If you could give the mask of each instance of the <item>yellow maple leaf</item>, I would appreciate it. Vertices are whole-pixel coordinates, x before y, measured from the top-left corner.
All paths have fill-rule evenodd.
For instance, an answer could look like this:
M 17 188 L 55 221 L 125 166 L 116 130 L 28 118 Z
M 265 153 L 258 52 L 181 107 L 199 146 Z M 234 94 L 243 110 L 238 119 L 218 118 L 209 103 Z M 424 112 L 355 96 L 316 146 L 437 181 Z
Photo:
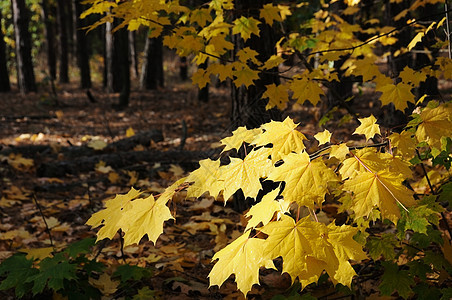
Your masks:
M 407 101 L 414 103 L 415 101 L 415 96 L 411 93 L 412 86 L 405 83 L 401 82 L 396 85 L 392 84 L 385 85 L 375 90 L 382 92 L 380 99 L 383 105 L 388 105 L 389 103 L 393 103 L 396 109 L 403 111 L 407 106 Z
M 232 29 L 232 33 L 235 34 L 239 34 L 239 32 L 241 36 L 245 41 L 250 38 L 251 34 L 254 34 L 258 36 L 260 35 L 260 32 L 258 26 L 261 22 L 257 20 L 252 17 L 247 18 L 243 16 L 241 18 L 237 19 L 234 21 L 234 25 Z
M 192 79 L 193 84 L 196 84 L 201 89 L 205 87 L 210 81 L 210 74 L 212 74 L 208 72 L 204 69 L 200 68 L 195 72 L 194 72 L 191 79 Z
M 212 22 L 211 9 L 207 8 L 201 8 L 199 9 L 195 9 L 190 12 L 190 22 L 196 22 L 199 26 L 203 27 L 205 26 L 207 22 Z
M 220 81 L 224 81 L 228 78 L 233 79 L 233 64 L 228 64 L 224 65 L 224 64 L 213 63 L 208 66 L 207 71 L 209 73 L 217 75 L 220 80 Z
M 315 137 L 319 142 L 319 146 L 323 144 L 329 143 L 332 135 L 326 128 L 325 130 L 314 135 L 314 139 Z
M 260 9 L 260 18 L 265 20 L 265 22 L 271 26 L 272 26 L 274 20 L 275 21 L 281 22 L 282 20 L 281 16 L 279 13 L 280 10 L 278 6 L 274 6 L 273 4 L 269 3 L 264 5 L 262 9 Z
M 206 192 L 210 192 L 208 193 L 215 198 L 216 198 L 220 192 L 224 188 L 223 183 L 219 181 L 221 173 L 220 166 L 220 160 L 215 160 L 217 161 L 207 159 L 199 161 L 200 167 L 194 171 L 186 178 L 186 182 L 194 182 L 187 190 L 187 197 L 193 197 L 197 198 Z
M 256 64 L 259 64 L 259 62 L 256 57 L 259 53 L 256 51 L 248 47 L 245 47 L 237 52 L 237 56 L 242 63 L 247 63 L 248 60 Z
M 313 80 L 307 78 L 303 78 L 299 79 L 294 79 L 290 85 L 290 88 L 293 92 L 293 97 L 298 100 L 296 101 L 302 105 L 305 101 L 309 101 L 315 106 L 320 100 L 320 96 L 324 94 L 323 90 L 319 87 L 318 83 Z
M 291 277 L 293 282 L 297 276 L 304 287 L 313 282 L 317 282 L 324 269 L 328 272 L 334 283 L 340 283 L 344 285 L 350 286 L 352 278 L 356 274 L 348 261 L 349 259 L 360 260 L 366 258 L 361 246 L 351 238 L 356 234 L 357 229 L 350 226 L 344 225 L 339 227 L 332 224 L 328 226 L 321 223 L 310 221 L 309 217 L 304 218 L 295 223 L 291 217 L 284 215 L 280 221 L 272 222 L 261 228 L 261 231 L 268 235 L 265 245 L 264 256 L 271 259 L 281 256 L 283 260 L 283 272 L 287 272 Z
M 341 161 L 345 159 L 346 156 L 349 152 L 350 151 L 348 147 L 345 143 L 343 143 L 339 145 L 332 145 L 331 148 L 330 157 L 335 157 L 339 160 Z
M 418 86 L 421 82 L 426 80 L 427 79 L 427 75 L 423 72 L 415 71 L 407 66 L 400 72 L 399 76 L 402 80 L 402 82 L 411 84 L 414 88 L 414 86 Z
M 377 152 L 375 148 L 363 148 L 365 149 L 360 149 L 353 153 L 353 157 L 346 159 L 343 163 L 339 171 L 343 179 L 349 178 L 353 178 L 360 173 L 368 171 L 372 172 L 376 172 L 384 169 L 389 168 L 390 160 L 393 157 L 387 153 L 385 154 Z
M 279 188 L 274 190 L 263 196 L 262 201 L 252 206 L 248 212 L 247 211 L 246 217 L 251 217 L 247 224 L 245 231 L 251 228 L 254 228 L 262 222 L 263 226 L 269 223 L 272 219 L 275 213 L 276 212 L 281 211 L 281 206 L 279 202 L 275 200 L 279 193 L 280 189 Z
M 268 70 L 274 68 L 278 66 L 286 60 L 281 57 L 281 56 L 276 55 L 272 55 L 264 64 L 262 67 L 264 69 Z
M 122 216 L 124 210 L 130 209 L 130 201 L 138 197 L 142 193 L 139 191 L 132 188 L 127 194 L 123 195 L 118 195 L 113 199 L 108 200 L 105 205 L 105 209 L 94 213 L 86 223 L 88 225 L 94 228 L 99 226 L 103 224 L 104 225 L 97 234 L 97 241 L 107 238 L 112 239 L 116 233 L 120 228 L 119 222 Z
M 288 117 L 282 122 L 276 121 L 272 121 L 261 126 L 264 131 L 264 133 L 258 136 L 253 143 L 258 146 L 263 146 L 268 144 L 272 144 L 272 161 L 275 162 L 292 152 L 301 152 L 305 147 L 302 141 L 307 139 L 302 133 L 295 129 L 299 125 L 294 123 L 293 120 Z
M 266 109 L 270 109 L 275 106 L 282 110 L 285 108 L 287 102 L 289 101 L 288 88 L 287 84 L 282 84 L 277 86 L 274 84 L 269 84 L 271 85 L 266 85 L 266 90 L 262 96 L 263 99 L 268 98 L 269 100 L 268 104 L 266 105 Z
M 420 31 L 422 32 L 418 32 L 414 38 L 411 41 L 408 45 L 407 47 L 408 51 L 412 51 L 410 50 L 415 47 L 418 42 L 421 42 L 423 37 L 424 37 L 425 33 L 424 31 Z
M 401 155 L 405 158 L 409 159 L 413 157 L 416 146 L 416 142 L 414 138 L 412 133 L 404 130 L 400 134 L 398 133 L 392 133 L 389 137 L 389 138 L 391 142 L 391 146 L 397 148 L 397 153 Z
M 309 156 L 305 151 L 300 153 L 291 153 L 283 158 L 284 162 L 281 166 L 275 168 L 268 178 L 274 181 L 284 181 L 286 184 L 282 193 L 286 201 L 294 202 L 295 201 L 300 205 L 307 206 L 313 208 L 315 202 L 320 205 L 324 200 L 324 196 L 328 191 L 327 186 L 329 181 L 337 181 L 338 179 L 333 170 L 329 169 L 319 158 L 311 162 Z
M 235 274 L 235 280 L 237 283 L 237 287 L 245 296 L 251 289 L 253 284 L 259 284 L 259 271 L 260 267 L 264 266 L 267 268 L 275 268 L 272 261 L 264 258 L 263 253 L 263 246 L 266 240 L 254 238 L 249 238 L 250 231 L 247 231 L 233 242 L 215 254 L 212 260 L 218 260 L 209 274 L 209 286 L 215 285 L 220 286 L 231 274 Z
M 153 195 L 148 196 L 150 197 L 137 199 L 131 202 L 130 208 L 124 211 L 118 224 L 124 232 L 124 246 L 134 244 L 138 244 L 141 239 L 144 235 L 148 236 L 149 240 L 155 244 L 157 239 L 163 231 L 163 223 L 168 220 L 173 218 L 169 209 L 166 205 L 168 199 L 154 199 Z
M 244 142 L 249 143 L 251 143 L 261 132 L 262 134 L 262 129 L 258 128 L 249 130 L 242 126 L 243 127 L 239 127 L 231 133 L 234 135 L 225 138 L 220 141 L 222 145 L 226 145 L 222 152 L 228 151 L 229 150 L 234 149 L 238 150 L 242 145 Z
M 252 70 L 252 69 L 245 65 L 241 66 L 243 67 L 237 70 L 233 71 L 233 74 L 235 78 L 233 81 L 236 87 L 240 87 L 242 84 L 248 87 L 253 84 L 254 80 L 258 80 L 259 78 L 259 71 Z
M 398 205 L 405 209 L 416 204 L 413 197 L 414 192 L 405 187 L 402 183 L 404 179 L 400 174 L 385 170 L 374 173 L 372 172 L 362 172 L 352 179 L 347 180 L 344 184 L 344 189 L 353 192 L 354 195 L 351 207 L 355 213 L 355 218 L 368 217 L 375 206 L 379 208 L 383 219 L 388 219 L 396 224 L 400 216 Z
M 376 124 L 376 119 L 372 114 L 370 117 L 364 118 L 360 118 L 359 120 L 361 124 L 358 126 L 353 134 L 363 134 L 366 136 L 366 140 L 368 140 L 374 137 L 376 133 L 381 135 L 380 130 L 380 128 L 378 124 Z
M 452 137 L 452 105 L 444 104 L 434 108 L 426 107 L 421 111 L 420 118 L 422 119 L 422 123 L 419 124 L 417 129 L 415 135 L 418 141 L 421 142 L 425 141 L 431 146 L 441 150 L 441 141 L 442 137 Z
M 227 165 L 220 167 L 220 176 L 219 180 L 223 182 L 224 188 L 224 193 L 223 191 L 225 202 L 239 189 L 241 188 L 245 197 L 256 198 L 261 186 L 259 179 L 266 177 L 271 171 L 273 166 L 269 157 L 272 149 L 267 148 L 259 148 L 261 149 L 251 151 L 243 160 L 239 158 L 231 158 L 231 162 Z
M 225 54 L 227 50 L 231 50 L 234 48 L 234 44 L 227 40 L 225 35 L 216 35 L 218 36 L 214 36 L 210 39 L 209 44 L 213 46 L 216 52 L 220 55 L 221 55 Z

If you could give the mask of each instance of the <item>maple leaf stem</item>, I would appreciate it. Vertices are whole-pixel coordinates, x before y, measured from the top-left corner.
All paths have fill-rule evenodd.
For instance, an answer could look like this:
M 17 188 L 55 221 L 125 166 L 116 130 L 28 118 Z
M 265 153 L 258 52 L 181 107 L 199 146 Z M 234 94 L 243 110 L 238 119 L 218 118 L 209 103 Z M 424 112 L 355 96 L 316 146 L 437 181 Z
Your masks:
M 309 211 L 311 215 L 315 220 L 316 222 L 320 222 L 319 221 L 316 214 L 314 210 L 310 208 L 308 208 Z

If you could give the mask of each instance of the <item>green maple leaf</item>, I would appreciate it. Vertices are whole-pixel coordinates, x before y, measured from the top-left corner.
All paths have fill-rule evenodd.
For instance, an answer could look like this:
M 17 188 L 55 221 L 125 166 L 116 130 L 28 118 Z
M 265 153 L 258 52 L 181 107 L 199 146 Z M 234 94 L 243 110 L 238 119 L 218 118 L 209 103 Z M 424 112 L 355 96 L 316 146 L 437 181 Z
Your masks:
M 151 277 L 152 273 L 149 269 L 139 267 L 134 265 L 124 264 L 126 265 L 120 265 L 116 270 L 113 275 L 113 277 L 117 277 L 116 276 L 120 277 L 121 282 L 124 283 L 130 279 L 137 281 L 141 280 L 143 278 Z
M 396 264 L 389 262 L 381 262 L 385 269 L 384 273 L 382 277 L 382 282 L 379 287 L 380 290 L 383 295 L 391 296 L 396 290 L 401 298 L 407 299 L 413 292 L 410 286 L 414 284 L 414 279 L 410 276 L 408 271 L 404 270 L 399 270 L 399 268 Z
M 64 280 L 74 280 L 77 278 L 76 274 L 76 270 L 77 266 L 75 264 L 71 264 L 64 256 L 63 253 L 58 253 L 52 258 L 47 258 L 42 261 L 39 265 L 39 273 L 29 277 L 24 280 L 27 282 L 33 282 L 33 286 L 32 291 L 34 296 L 35 295 L 42 292 L 46 286 L 51 289 L 58 291 L 64 287 Z
M 394 259 L 396 254 L 395 249 L 397 242 L 393 234 L 383 234 L 379 237 L 370 237 L 366 245 L 369 250 L 369 254 L 371 258 L 375 260 L 379 259 L 382 254 L 386 260 L 390 260 Z
M 234 21 L 234 25 L 232 31 L 233 34 L 237 34 L 240 33 L 242 38 L 246 41 L 246 40 L 250 38 L 251 34 L 254 34 L 258 36 L 260 32 L 258 26 L 261 22 L 257 20 L 252 17 L 248 18 L 247 18 L 243 16 L 241 18 Z
M 17 254 L 8 258 L 1 263 L 0 268 L 0 276 L 6 274 L 6 278 L 0 283 L 0 290 L 6 290 L 11 288 L 15 288 L 15 295 L 20 298 L 30 291 L 31 284 L 24 279 L 31 277 L 37 273 L 38 273 L 38 270 L 32 267 L 33 263 L 33 260 L 27 260 L 25 254 Z
M 69 257 L 76 258 L 78 254 L 80 254 L 89 253 L 92 246 L 94 246 L 96 239 L 94 238 L 88 238 L 72 243 L 66 248 L 64 252 L 68 253 Z

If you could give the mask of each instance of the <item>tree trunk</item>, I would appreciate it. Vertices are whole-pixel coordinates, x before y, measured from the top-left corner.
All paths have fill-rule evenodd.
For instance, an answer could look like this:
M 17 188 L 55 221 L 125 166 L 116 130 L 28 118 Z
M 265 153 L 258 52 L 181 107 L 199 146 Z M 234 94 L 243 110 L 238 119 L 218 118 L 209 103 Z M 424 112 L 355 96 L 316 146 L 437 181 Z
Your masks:
M 138 67 L 138 62 L 136 50 L 135 32 L 134 31 L 130 31 L 128 34 L 129 42 L 129 46 L 130 60 L 132 71 L 133 78 L 139 78 Z
M 232 109 L 231 116 L 233 127 L 245 126 L 248 128 L 255 128 L 271 120 L 281 120 L 281 112 L 276 108 L 267 111 L 265 108 L 266 104 L 261 98 L 266 89 L 264 86 L 272 83 L 279 84 L 279 77 L 275 75 L 261 73 L 259 80 L 255 81 L 255 84 L 246 89 L 244 86 L 238 87 L 232 87 L 231 95 L 232 97 Z M 262 23 L 259 25 L 260 33 L 260 37 L 253 35 L 244 43 L 237 35 L 233 37 L 236 52 L 245 47 L 250 47 L 260 54 L 256 57 L 261 61 L 266 61 L 272 55 L 277 53 L 274 47 L 276 40 L 274 29 L 267 24 Z M 250 0 L 242 0 L 237 2 L 236 9 L 239 11 L 248 11 L 250 17 L 259 18 L 259 9 L 266 3 L 271 3 L 271 1 L 267 1 L 258 2 Z
M 142 66 L 142 70 L 140 80 L 140 87 L 143 89 L 153 90 L 164 86 L 163 58 L 163 46 L 162 37 L 156 38 L 147 38 L 144 51 L 145 55 L 144 61 Z
M 207 103 L 209 100 L 209 82 L 206 86 L 200 89 L 198 89 L 198 100 L 201 102 Z M 198 66 L 200 67 L 198 68 L 205 69 L 208 67 L 208 59 L 206 59 L 206 61 Z
M 115 45 L 116 49 L 115 53 L 117 53 L 118 57 L 117 63 L 119 67 L 119 76 L 118 76 L 121 81 L 121 90 L 119 100 L 119 108 L 123 108 L 127 107 L 129 103 L 130 91 L 130 72 L 129 51 L 129 47 L 128 32 L 126 28 L 122 28 L 116 32 L 115 41 Z
M 37 90 L 36 86 L 34 73 L 31 52 L 31 36 L 28 30 L 29 18 L 29 13 L 24 0 L 12 0 L 12 4 L 14 28 L 15 33 L 16 47 L 17 73 L 19 90 L 23 93 L 31 92 Z
M 66 24 L 67 14 L 66 10 L 65 5 L 67 1 L 65 0 L 57 0 L 57 7 L 59 35 L 59 57 L 60 61 L 59 68 L 59 83 L 69 83 L 68 68 L 68 62 L 69 64 L 68 54 L 69 50 L 68 45 L 68 33 Z
M 79 18 L 79 17 L 83 10 L 82 3 L 81 5 L 80 0 L 73 0 L 73 12 L 75 28 L 76 32 L 75 36 L 76 40 L 76 50 L 77 64 L 80 71 L 80 84 L 81 88 L 91 88 L 91 78 L 89 60 L 90 56 L 86 40 L 86 35 L 84 30 L 82 29 L 85 25 L 82 19 Z
M 121 46 L 120 37 L 119 31 L 112 32 L 117 24 L 118 20 L 115 19 L 114 23 L 106 23 L 105 41 L 106 61 L 106 67 L 107 89 L 109 92 L 113 92 L 117 93 L 122 91 L 123 87 L 122 70 L 121 64 L 122 65 L 123 58 L 121 58 L 120 50 Z M 126 52 L 128 57 L 128 50 L 126 49 L 125 54 Z M 127 46 L 128 48 L 128 41 Z
M 180 79 L 184 81 L 187 80 L 188 76 L 188 72 L 187 59 L 186 57 L 182 57 L 180 58 L 180 62 L 179 71 Z
M 0 92 L 6 92 L 10 91 L 10 86 L 9 75 L 7 67 L 6 45 L 5 41 L 4 40 L 2 24 L 2 12 L 0 8 Z
M 47 63 L 49 75 L 52 81 L 56 79 L 56 61 L 55 38 L 55 23 L 52 17 L 51 8 L 50 4 L 48 0 L 42 0 L 41 4 L 42 8 L 42 16 L 44 23 L 44 32 L 46 43 Z

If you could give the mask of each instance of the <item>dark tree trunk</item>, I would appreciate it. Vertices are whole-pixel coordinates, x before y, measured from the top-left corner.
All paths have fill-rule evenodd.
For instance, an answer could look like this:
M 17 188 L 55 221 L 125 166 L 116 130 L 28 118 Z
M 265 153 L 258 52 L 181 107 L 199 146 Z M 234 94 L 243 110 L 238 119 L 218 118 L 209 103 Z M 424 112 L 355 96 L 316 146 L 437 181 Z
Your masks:
M 188 76 L 188 68 L 187 61 L 186 57 L 182 57 L 180 58 L 180 62 L 179 71 L 180 79 L 184 81 L 187 80 Z
M 75 36 L 76 40 L 76 50 L 77 64 L 80 71 L 80 84 L 82 88 L 91 88 L 91 78 L 89 60 L 90 56 L 87 44 L 85 31 L 82 29 L 85 25 L 82 19 L 79 18 L 79 17 L 83 10 L 82 3 L 81 5 L 80 0 L 73 0 L 73 9 L 74 23 L 76 27 L 76 32 Z
M 59 83 L 69 83 L 68 68 L 69 58 L 68 54 L 69 50 L 68 45 L 68 33 L 66 21 L 67 21 L 67 16 L 66 7 L 67 0 L 57 0 L 58 27 L 59 29 L 59 58 L 60 62 L 59 67 Z
M 244 86 L 238 87 L 232 87 L 231 95 L 232 97 L 232 110 L 231 115 L 233 127 L 245 126 L 248 128 L 255 128 L 271 120 L 281 120 L 281 112 L 276 108 L 267 111 L 265 108 L 267 102 L 261 99 L 261 98 L 266 89 L 265 86 L 274 83 L 279 85 L 279 77 L 275 75 L 261 73 L 259 80 L 255 81 L 255 84 L 245 88 Z M 266 61 L 272 55 L 276 53 L 276 49 L 274 47 L 276 40 L 275 34 L 273 28 L 266 24 L 262 23 L 259 25 L 260 33 L 259 37 L 253 35 L 245 42 L 237 36 L 233 36 L 236 52 L 245 47 L 249 47 L 257 51 L 259 54 L 257 58 L 261 61 Z M 259 10 L 265 3 L 269 3 L 272 1 L 263 1 L 259 2 L 250 0 L 242 0 L 237 2 L 236 7 L 238 11 L 248 11 L 250 17 L 259 18 Z
M 41 4 L 42 8 L 42 15 L 44 23 L 44 32 L 46 43 L 47 63 L 49 75 L 52 81 L 56 79 L 56 60 L 55 37 L 55 24 L 54 19 L 50 16 L 52 16 L 51 10 L 51 6 L 48 0 L 42 0 Z
M 13 19 L 14 23 L 16 46 L 17 73 L 19 89 L 22 93 L 37 91 L 34 73 L 31 52 L 31 36 L 28 30 L 29 18 L 29 13 L 24 0 L 12 0 Z
M 0 92 L 6 92 L 10 91 L 10 86 L 9 75 L 7 67 L 6 45 L 5 41 L 4 40 L 2 24 L 2 12 L 0 8 Z
M 130 60 L 132 71 L 133 78 L 137 78 L 139 77 L 138 68 L 138 62 L 136 48 L 135 33 L 134 31 L 130 31 L 128 34 L 129 42 L 129 46 Z
M 123 108 L 127 107 L 129 103 L 130 91 L 130 70 L 129 53 L 129 49 L 128 32 L 126 28 L 122 28 L 116 32 L 115 41 L 115 47 L 117 47 L 117 51 L 114 52 L 118 55 L 119 76 L 118 76 L 121 81 L 121 90 L 119 100 L 119 107 Z
M 198 89 L 198 100 L 201 102 L 207 103 L 209 100 L 209 82 L 206 86 L 200 89 Z M 208 58 L 205 62 L 199 65 L 199 68 L 204 69 L 206 69 L 208 66 Z
M 142 66 L 142 70 L 140 80 L 140 87 L 143 89 L 147 89 L 151 90 L 156 89 L 164 86 L 163 58 L 163 46 L 162 37 L 156 38 L 147 38 L 144 51 L 145 53 L 145 58 Z

